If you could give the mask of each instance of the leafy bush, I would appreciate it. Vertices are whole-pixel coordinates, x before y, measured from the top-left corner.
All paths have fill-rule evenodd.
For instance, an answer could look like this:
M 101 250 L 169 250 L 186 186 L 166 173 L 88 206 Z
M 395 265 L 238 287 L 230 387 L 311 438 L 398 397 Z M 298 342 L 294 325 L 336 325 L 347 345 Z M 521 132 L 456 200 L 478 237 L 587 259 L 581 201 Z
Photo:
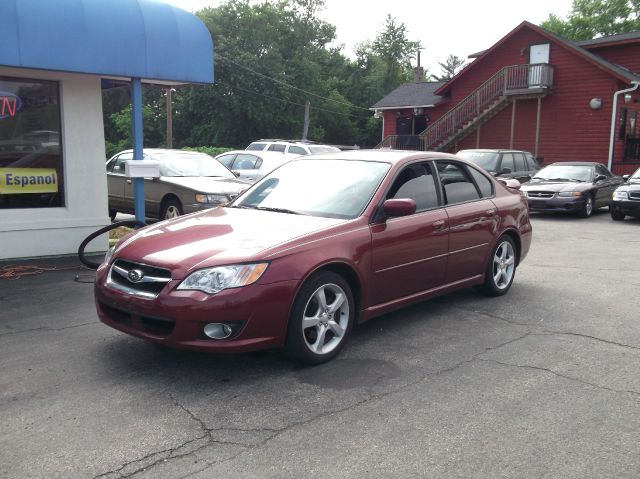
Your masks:
M 205 153 L 211 156 L 216 156 L 225 152 L 233 150 L 233 148 L 224 147 L 202 146 L 196 147 L 184 147 L 181 149 L 188 151 L 193 151 Z

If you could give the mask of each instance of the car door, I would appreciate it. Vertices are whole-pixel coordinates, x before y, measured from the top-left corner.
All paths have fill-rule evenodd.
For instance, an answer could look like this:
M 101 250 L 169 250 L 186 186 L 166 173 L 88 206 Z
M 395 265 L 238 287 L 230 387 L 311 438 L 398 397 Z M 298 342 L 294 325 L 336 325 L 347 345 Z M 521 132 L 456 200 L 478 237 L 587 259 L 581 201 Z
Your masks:
M 397 198 L 412 198 L 416 203 L 416 212 L 409 216 L 385 218 L 376 221 L 370 226 L 372 238 L 372 268 L 373 272 L 372 293 L 374 304 L 380 304 L 443 285 L 445 275 L 448 246 L 448 227 L 447 216 L 442 205 L 437 185 L 435 171 L 431 162 L 418 162 L 407 166 L 398 174 L 386 195 L 386 199 Z
M 516 179 L 521 183 L 528 182 L 531 178 L 524 154 L 521 152 L 513 152 L 514 162 L 514 171 L 512 177 Z
M 623 182 L 622 178 L 614 175 L 603 165 L 599 164 L 595 166 L 595 177 L 602 176 L 605 178 L 595 182 L 596 191 L 595 206 L 599 207 L 607 205 L 610 203 L 613 191 Z
M 501 153 L 501 157 L 497 168 L 498 176 L 505 178 L 514 178 L 516 170 L 515 163 L 514 154 L 510 152 Z M 507 169 L 510 171 L 507 173 L 502 173 L 503 169 Z
M 487 259 L 493 244 L 498 221 L 497 208 L 490 199 L 494 194 L 492 182 L 480 171 L 453 160 L 437 160 L 436 165 L 441 185 L 449 224 L 449 244 L 446 277 L 446 284 L 470 278 L 484 273 Z
M 255 155 L 247 153 L 239 153 L 234 160 L 230 168 L 239 178 L 251 181 L 255 181 L 263 176 L 261 172 L 261 167 L 263 163 L 262 159 Z
M 124 162 L 126 157 L 126 153 L 123 153 L 112 158 L 106 165 L 107 172 L 108 194 L 108 198 L 109 208 L 118 211 L 125 211 L 124 199 L 125 181 L 125 166 Z

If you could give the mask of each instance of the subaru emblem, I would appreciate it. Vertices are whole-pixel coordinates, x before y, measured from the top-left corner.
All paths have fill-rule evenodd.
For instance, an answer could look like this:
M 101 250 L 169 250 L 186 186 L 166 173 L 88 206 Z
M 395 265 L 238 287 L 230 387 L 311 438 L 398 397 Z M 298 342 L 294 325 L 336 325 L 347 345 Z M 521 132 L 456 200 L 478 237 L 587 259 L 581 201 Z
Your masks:
M 129 271 L 127 275 L 129 280 L 134 283 L 140 282 L 143 278 L 144 274 L 141 270 L 135 269 Z

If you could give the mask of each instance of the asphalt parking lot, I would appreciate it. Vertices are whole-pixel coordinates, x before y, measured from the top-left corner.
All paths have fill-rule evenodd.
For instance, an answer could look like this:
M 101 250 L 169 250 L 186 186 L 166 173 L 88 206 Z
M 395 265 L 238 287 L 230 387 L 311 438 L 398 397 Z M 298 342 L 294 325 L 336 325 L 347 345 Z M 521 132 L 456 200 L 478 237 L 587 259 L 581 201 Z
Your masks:
M 534 216 L 534 239 L 530 255 L 518 270 L 513 288 L 506 297 L 486 299 L 470 289 L 373 320 L 355 329 L 348 346 L 336 360 L 315 368 L 301 368 L 276 352 L 231 356 L 217 356 L 169 350 L 119 333 L 99 323 L 94 310 L 90 272 L 79 270 L 74 259 L 39 264 L 45 273 L 0 282 L 0 478 L 236 477 L 287 478 L 316 477 L 638 477 L 640 473 L 640 331 L 637 297 L 640 285 L 640 219 L 614 223 L 604 209 L 585 221 L 571 217 Z

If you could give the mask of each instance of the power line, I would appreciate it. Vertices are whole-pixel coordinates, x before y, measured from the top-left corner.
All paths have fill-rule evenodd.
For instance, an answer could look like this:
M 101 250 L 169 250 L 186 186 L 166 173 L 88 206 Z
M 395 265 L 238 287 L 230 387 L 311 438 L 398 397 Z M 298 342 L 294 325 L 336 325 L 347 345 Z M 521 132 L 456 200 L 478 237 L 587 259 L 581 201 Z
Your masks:
M 218 81 L 217 84 L 224 85 L 232 89 L 240 90 L 241 91 L 252 94 L 257 95 L 274 100 L 290 104 L 297 106 L 303 107 L 306 105 L 299 103 L 295 102 L 281 98 L 242 88 L 237 86 L 231 85 L 225 82 Z M 313 109 L 330 113 L 338 115 L 358 118 L 362 118 L 362 115 L 347 113 L 339 112 L 319 107 L 312 107 Z
M 292 88 L 307 94 L 318 98 L 327 101 L 331 101 L 340 104 L 348 106 L 354 108 L 369 111 L 368 108 L 361 107 L 354 105 L 351 103 L 324 97 L 320 95 L 289 84 L 285 82 L 271 77 L 234 61 L 218 54 L 215 57 L 231 63 L 243 69 L 253 73 L 262 77 L 269 80 L 287 87 Z

